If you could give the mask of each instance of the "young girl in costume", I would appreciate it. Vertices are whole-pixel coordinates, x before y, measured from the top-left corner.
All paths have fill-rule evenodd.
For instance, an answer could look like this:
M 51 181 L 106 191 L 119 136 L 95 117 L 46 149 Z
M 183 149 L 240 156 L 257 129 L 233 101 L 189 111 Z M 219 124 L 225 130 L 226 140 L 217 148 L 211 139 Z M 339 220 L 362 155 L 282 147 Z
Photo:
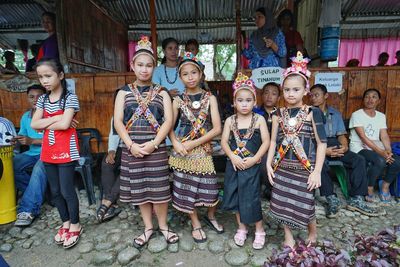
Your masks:
M 57 244 L 63 244 L 63 248 L 69 248 L 75 245 L 78 241 L 83 229 L 79 222 L 79 201 L 74 186 L 74 173 L 76 162 L 79 158 L 78 144 L 76 130 L 71 124 L 75 115 L 79 110 L 79 103 L 76 94 L 68 93 L 62 65 L 57 60 L 51 59 L 43 58 L 36 64 L 36 71 L 40 82 L 45 89 L 49 92 L 39 97 L 36 106 L 36 110 L 32 118 L 31 127 L 37 130 L 44 130 L 44 135 L 42 143 L 41 159 L 44 163 L 48 181 L 50 187 L 53 200 L 59 212 L 63 225 L 59 228 L 57 233 L 54 238 Z
M 165 139 L 172 125 L 172 111 L 171 100 L 168 93 L 159 85 L 151 83 L 152 75 L 156 63 L 150 43 L 147 37 L 143 36 L 136 47 L 136 51 L 133 56 L 131 66 L 136 76 L 136 81 L 121 88 L 117 95 L 114 111 L 114 126 L 123 143 L 122 148 L 120 182 L 120 201 L 129 202 L 139 206 L 145 229 L 143 233 L 134 239 L 133 246 L 140 248 L 146 245 L 155 232 L 152 221 L 152 212 L 154 209 L 158 222 L 159 230 L 164 236 L 168 243 L 174 243 L 178 242 L 178 236 L 170 230 L 167 224 L 167 215 L 168 203 L 171 199 L 169 181 L 169 173 L 168 158 Z
M 262 223 L 262 214 L 260 196 L 260 181 L 261 159 L 268 149 L 269 143 L 269 135 L 265 119 L 252 111 L 256 103 L 256 91 L 253 81 L 240 72 L 233 85 L 234 106 L 236 109 L 236 113 L 228 118 L 225 123 L 221 143 L 222 147 L 228 157 L 225 174 L 223 208 L 235 212 L 238 225 L 237 231 L 234 237 L 235 244 L 239 246 L 243 246 L 247 238 L 248 231 L 246 224 L 250 224 L 255 223 L 256 230 L 253 245 L 253 249 L 262 249 L 265 243 L 265 232 Z
M 272 126 L 271 143 L 268 154 L 267 165 L 268 178 L 273 187 L 270 205 L 270 216 L 283 225 L 285 234 L 284 246 L 294 247 L 295 243 L 291 229 L 308 229 L 308 244 L 314 244 L 317 239 L 317 233 L 315 215 L 314 190 L 321 185 L 321 171 L 324 160 L 326 147 L 326 137 L 320 109 L 303 104 L 303 98 L 309 91 L 309 85 L 308 78 L 310 73 L 307 69 L 308 59 L 303 58 L 302 54 L 298 52 L 297 57 L 292 59 L 292 66 L 285 71 L 282 87 L 286 107 L 278 109 L 272 119 Z
M 178 69 L 180 77 L 185 86 L 185 90 L 183 94 L 174 98 L 173 105 L 174 123 L 179 117 L 180 125 L 176 135 L 172 130 L 169 135 L 174 149 L 170 157 L 169 163 L 174 172 L 173 195 L 173 206 L 177 209 L 183 212 L 188 213 L 191 219 L 193 229 L 192 234 L 194 241 L 198 243 L 205 242 L 207 238 L 202 228 L 196 207 L 203 206 L 209 207 L 208 214 L 204 219 L 207 224 L 219 233 L 223 233 L 223 228 L 218 223 L 215 218 L 216 206 L 218 202 L 218 188 L 216 175 L 211 154 L 212 148 L 210 143 L 213 138 L 220 134 L 221 130 L 221 124 L 216 97 L 209 92 L 204 90 L 199 87 L 202 75 L 200 62 L 196 59 L 192 53 L 186 52 L 180 64 Z

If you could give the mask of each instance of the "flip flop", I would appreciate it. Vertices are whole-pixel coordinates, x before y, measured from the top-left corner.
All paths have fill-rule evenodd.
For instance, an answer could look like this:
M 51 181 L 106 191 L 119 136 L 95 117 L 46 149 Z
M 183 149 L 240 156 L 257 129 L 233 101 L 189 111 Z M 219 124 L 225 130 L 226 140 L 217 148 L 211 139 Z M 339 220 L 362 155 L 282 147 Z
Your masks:
M 59 227 L 58 231 L 55 237 L 54 236 L 55 243 L 58 245 L 62 245 L 64 242 L 66 236 L 69 231 L 69 228 L 63 228 L 62 226 L 60 227 Z M 58 234 L 60 236 L 60 240 L 58 242 L 55 238 Z
M 214 218 L 215 219 L 211 219 L 207 216 L 204 216 L 203 221 L 204 219 L 204 222 L 216 232 L 219 234 L 220 234 L 224 233 L 224 229 L 220 230 L 216 227 L 216 225 L 219 226 L 219 225 L 216 219 Z
M 207 241 L 207 237 L 205 235 L 204 237 L 201 231 L 203 229 L 200 227 L 198 228 L 194 228 L 192 231 L 192 237 L 196 243 L 203 243 Z M 201 238 L 196 238 L 193 236 L 193 232 L 196 232 L 194 231 L 199 231 Z

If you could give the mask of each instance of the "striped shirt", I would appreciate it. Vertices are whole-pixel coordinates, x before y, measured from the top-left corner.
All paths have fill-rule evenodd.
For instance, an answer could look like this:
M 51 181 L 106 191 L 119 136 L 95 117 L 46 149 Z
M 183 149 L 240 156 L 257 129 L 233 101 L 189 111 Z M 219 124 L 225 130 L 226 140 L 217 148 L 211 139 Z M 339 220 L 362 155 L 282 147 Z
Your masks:
M 71 93 L 68 93 L 65 98 L 67 100 L 61 99 L 54 102 L 51 102 L 48 95 L 46 94 L 40 96 L 37 102 L 36 107 L 42 109 L 51 114 L 57 112 L 61 110 L 74 109 L 75 114 L 80 110 L 79 103 L 78 99 L 76 95 Z M 75 139 L 75 135 L 72 135 L 70 139 L 70 156 L 72 161 L 79 159 L 79 153 Z M 49 144 L 54 146 L 56 142 L 54 132 L 58 130 L 49 130 Z M 63 145 L 62 143 L 57 145 Z
M 3 117 L 0 117 L 0 145 L 9 145 L 11 144 L 11 140 L 16 134 L 15 128 L 12 122 L 7 119 Z

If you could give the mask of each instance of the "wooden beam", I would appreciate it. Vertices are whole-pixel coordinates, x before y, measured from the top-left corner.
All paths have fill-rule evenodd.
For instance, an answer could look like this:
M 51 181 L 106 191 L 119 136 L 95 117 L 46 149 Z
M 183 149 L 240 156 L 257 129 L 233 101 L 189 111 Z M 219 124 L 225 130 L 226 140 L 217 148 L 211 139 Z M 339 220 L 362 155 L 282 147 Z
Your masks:
M 345 21 L 348 16 L 352 13 L 358 1 L 359 0 L 352 0 L 352 2 L 351 2 L 347 11 L 347 12 L 344 13 L 342 17 L 342 21 Z
M 241 42 L 242 44 L 241 38 L 242 40 L 241 33 L 241 14 L 240 9 L 241 5 L 240 0 L 236 0 L 235 2 L 236 18 L 236 58 L 236 72 L 238 71 L 241 66 Z
M 152 47 L 154 54 L 154 56 L 157 63 L 157 26 L 155 8 L 155 0 L 149 0 L 150 6 L 150 17 L 151 31 L 151 35 Z
M 59 57 L 61 64 L 64 66 L 64 70 L 67 74 L 69 71 L 69 65 L 67 52 L 66 43 L 67 38 L 65 30 L 65 23 L 67 22 L 66 17 L 66 11 L 64 7 L 64 1 L 66 0 L 58 0 L 60 1 L 56 1 L 55 14 L 56 12 L 56 24 L 57 40 L 59 52 Z

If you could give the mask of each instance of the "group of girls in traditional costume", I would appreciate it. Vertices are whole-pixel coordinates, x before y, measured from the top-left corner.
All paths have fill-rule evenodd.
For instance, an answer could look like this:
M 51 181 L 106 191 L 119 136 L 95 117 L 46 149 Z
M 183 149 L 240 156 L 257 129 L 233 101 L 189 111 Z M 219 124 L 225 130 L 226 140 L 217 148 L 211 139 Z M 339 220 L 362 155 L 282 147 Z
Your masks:
M 167 224 L 168 202 L 172 199 L 172 207 L 190 215 L 192 227 L 192 236 L 195 242 L 204 242 L 208 239 L 202 227 L 197 208 L 204 205 L 209 210 L 202 220 L 218 233 L 223 233 L 225 228 L 217 222 L 215 215 L 218 199 L 218 188 L 216 174 L 213 162 L 211 141 L 221 133 L 221 124 L 216 97 L 201 88 L 202 65 L 192 53 L 187 51 L 178 66 L 178 74 L 185 87 L 184 92 L 172 98 L 165 88 L 151 81 L 156 63 L 148 37 L 143 37 L 138 43 L 130 65 L 137 79 L 120 89 L 115 100 L 114 117 L 114 129 L 121 139 L 120 201 L 139 206 L 144 225 L 143 233 L 134 238 L 133 245 L 138 248 L 143 247 L 158 230 L 169 244 L 178 242 L 179 237 Z M 235 244 L 243 247 L 248 235 L 247 224 L 255 224 L 254 249 L 264 248 L 265 240 L 260 195 L 260 178 L 261 160 L 268 150 L 267 168 L 269 180 L 273 184 L 270 215 L 285 226 L 285 245 L 294 247 L 294 240 L 289 228 L 309 228 L 309 242 L 316 242 L 314 189 L 320 186 L 320 173 L 325 152 L 325 135 L 320 111 L 303 104 L 302 98 L 308 91 L 308 73 L 305 60 L 299 55 L 293 66 L 285 74 L 282 91 L 287 107 L 277 110 L 272 117 L 272 132 L 271 139 L 265 118 L 253 112 L 256 101 L 256 89 L 252 80 L 240 73 L 233 84 L 235 114 L 225 121 L 221 144 L 228 158 L 224 184 L 223 210 L 235 212 L 238 228 L 234 237 Z M 45 164 L 53 197 L 63 223 L 54 239 L 66 248 L 74 246 L 78 241 L 83 229 L 79 222 L 79 203 L 73 185 L 74 164 L 79 157 L 74 115 L 80 110 L 76 95 L 67 92 L 62 67 L 53 60 L 44 59 L 38 63 L 37 71 L 40 81 L 49 92 L 38 100 L 37 111 L 32 118 L 32 128 L 45 130 L 41 159 Z M 173 146 L 169 159 L 165 140 L 168 135 Z M 171 195 L 169 176 L 170 167 L 173 171 L 173 186 Z M 153 211 L 159 224 L 157 230 L 153 225 Z M 179 125 L 175 131 L 173 125 Z

